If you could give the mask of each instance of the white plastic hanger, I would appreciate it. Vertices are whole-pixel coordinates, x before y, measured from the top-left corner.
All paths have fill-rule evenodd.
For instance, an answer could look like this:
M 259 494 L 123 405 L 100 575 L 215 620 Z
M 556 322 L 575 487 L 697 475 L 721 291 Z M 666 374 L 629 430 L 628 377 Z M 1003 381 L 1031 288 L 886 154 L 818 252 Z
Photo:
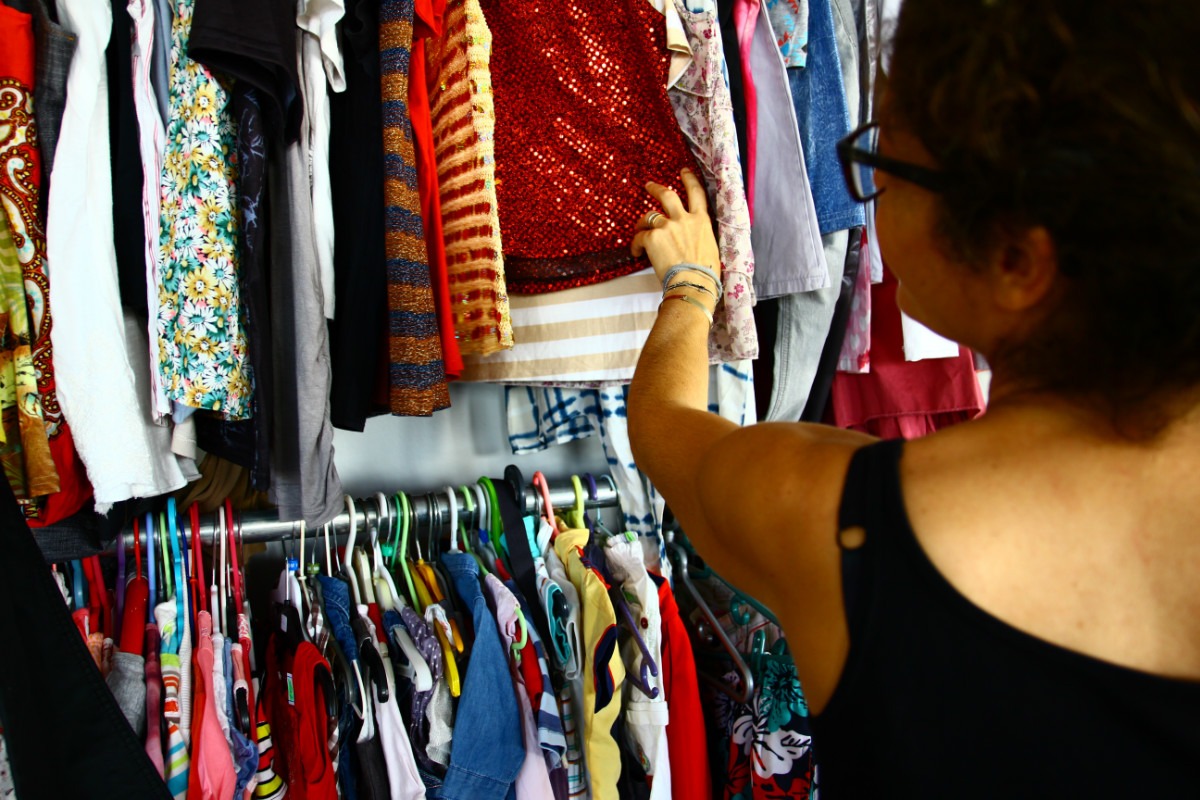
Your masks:
M 355 505 L 353 499 L 350 495 L 345 495 L 345 503 L 349 517 L 349 530 L 347 542 L 344 549 L 342 559 L 342 565 L 347 576 L 354 596 L 355 605 L 363 603 L 357 582 L 353 578 L 355 574 L 352 562 L 352 554 L 355 546 L 357 534 L 357 518 Z

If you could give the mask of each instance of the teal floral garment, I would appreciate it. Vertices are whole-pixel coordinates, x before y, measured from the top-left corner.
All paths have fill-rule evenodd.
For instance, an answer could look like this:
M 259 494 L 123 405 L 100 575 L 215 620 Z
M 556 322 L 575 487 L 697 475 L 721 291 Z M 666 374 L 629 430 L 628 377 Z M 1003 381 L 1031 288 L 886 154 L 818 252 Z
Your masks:
M 167 398 L 190 407 L 218 411 L 233 419 L 249 417 L 252 388 L 237 280 L 237 245 L 239 222 L 237 214 L 235 127 L 227 108 L 229 96 L 211 73 L 186 55 L 195 0 L 175 0 L 172 33 L 169 115 L 166 128 L 166 149 L 162 174 L 159 255 L 156 267 L 158 295 L 157 327 L 158 367 Z

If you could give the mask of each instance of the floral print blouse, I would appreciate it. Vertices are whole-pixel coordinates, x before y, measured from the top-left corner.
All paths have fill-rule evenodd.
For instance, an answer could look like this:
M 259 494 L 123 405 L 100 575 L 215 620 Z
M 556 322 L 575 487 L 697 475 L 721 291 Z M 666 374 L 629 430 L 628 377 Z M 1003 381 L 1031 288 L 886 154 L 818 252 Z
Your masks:
M 158 306 L 157 313 L 158 369 L 168 398 L 189 407 L 223 412 L 229 418 L 246 418 L 250 414 L 251 382 L 236 271 L 239 222 L 237 214 L 235 127 L 227 110 L 228 94 L 209 71 L 186 55 L 195 0 L 176 0 L 172 32 L 169 113 L 161 188 L 161 219 L 157 272 Z
M 692 61 L 668 94 L 678 122 L 702 170 L 709 197 L 710 211 L 717 222 L 719 247 L 723 270 L 724 301 L 717 311 L 709 343 L 710 362 L 717 363 L 757 358 L 758 342 L 752 310 L 755 300 L 753 287 L 754 259 L 751 247 L 749 210 L 744 189 L 730 92 L 723 76 L 724 59 L 719 24 L 713 11 L 692 12 L 683 0 L 676 0 L 676 9 L 684 23 L 692 53 Z

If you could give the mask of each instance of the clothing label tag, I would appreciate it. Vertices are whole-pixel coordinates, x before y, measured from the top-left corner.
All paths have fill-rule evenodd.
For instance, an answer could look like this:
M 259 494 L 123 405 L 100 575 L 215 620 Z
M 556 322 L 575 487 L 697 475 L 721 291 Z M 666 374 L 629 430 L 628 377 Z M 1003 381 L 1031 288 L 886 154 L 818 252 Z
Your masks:
M 290 706 L 295 706 L 295 701 L 293 681 L 293 677 L 291 673 L 287 673 L 286 677 L 288 702 Z
M 293 573 L 299 571 L 299 560 L 293 557 L 287 559 L 287 568 L 289 572 Z
M 281 632 L 286 633 L 288 625 L 288 617 L 285 615 L 280 615 L 280 626 Z

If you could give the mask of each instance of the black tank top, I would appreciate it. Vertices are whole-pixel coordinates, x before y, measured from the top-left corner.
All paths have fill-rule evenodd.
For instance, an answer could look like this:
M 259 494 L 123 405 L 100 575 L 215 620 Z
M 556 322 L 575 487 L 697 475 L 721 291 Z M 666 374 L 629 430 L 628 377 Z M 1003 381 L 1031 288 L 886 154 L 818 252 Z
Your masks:
M 860 526 L 867 532 L 863 547 L 843 552 L 843 578 L 851 644 L 846 666 L 830 703 L 812 724 L 822 800 L 849 798 L 1200 798 L 1200 682 L 1172 680 L 1105 662 L 1061 647 L 1015 629 L 967 600 L 939 573 L 914 537 L 903 503 L 898 470 L 903 441 L 884 441 L 856 452 L 848 471 L 840 514 L 841 529 Z

